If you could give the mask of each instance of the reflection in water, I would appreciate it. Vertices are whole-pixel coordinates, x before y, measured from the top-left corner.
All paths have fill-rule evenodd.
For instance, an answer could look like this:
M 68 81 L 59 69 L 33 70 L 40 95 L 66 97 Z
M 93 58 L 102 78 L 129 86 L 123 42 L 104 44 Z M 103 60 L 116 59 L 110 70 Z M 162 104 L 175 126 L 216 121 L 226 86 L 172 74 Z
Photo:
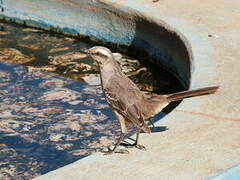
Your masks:
M 70 80 L 57 76 L 50 75 L 39 71 L 38 70 L 30 73 L 23 66 L 0 63 L 0 74 L 1 78 L 0 85 L 0 91 L 1 95 L 0 104 L 1 108 L 0 113 L 1 122 L 0 126 L 1 132 L 0 138 L 1 146 L 0 154 L 1 162 L 1 174 L 5 177 L 10 177 L 14 175 L 20 178 L 25 176 L 29 178 L 37 175 L 42 174 L 67 164 L 85 156 L 101 147 L 101 146 L 112 142 L 114 135 L 118 133 L 118 125 L 106 103 L 100 89 L 88 86 L 84 83 Z
M 39 30 L 24 28 L 14 25 L 4 23 L 0 23 L 4 31 L 0 31 L 0 76 L 0 179 L 30 179 L 34 177 L 63 166 L 88 155 L 98 150 L 104 146 L 111 145 L 120 132 L 119 128 L 119 124 L 106 103 L 99 85 L 99 76 L 97 67 L 94 65 L 92 60 L 77 52 L 80 47 L 89 47 L 89 45 L 72 39 L 56 35 L 51 35 Z M 179 82 L 169 73 L 154 66 L 148 65 L 143 68 L 140 62 L 124 56 L 120 62 L 121 66 L 125 73 L 131 74 L 131 78 L 137 83 L 142 90 L 149 92 L 173 92 L 182 88 Z M 154 119 L 155 121 L 160 119 L 165 113 L 160 113 Z M 158 132 L 166 129 L 160 127 L 152 130 Z M 6 62 L 25 65 L 23 66 L 5 63 Z M 134 71 L 144 68 L 137 73 Z M 132 128 L 129 135 L 134 132 Z M 122 55 L 116 54 L 117 58 Z M 47 71 L 53 73 L 47 73 L 42 71 Z

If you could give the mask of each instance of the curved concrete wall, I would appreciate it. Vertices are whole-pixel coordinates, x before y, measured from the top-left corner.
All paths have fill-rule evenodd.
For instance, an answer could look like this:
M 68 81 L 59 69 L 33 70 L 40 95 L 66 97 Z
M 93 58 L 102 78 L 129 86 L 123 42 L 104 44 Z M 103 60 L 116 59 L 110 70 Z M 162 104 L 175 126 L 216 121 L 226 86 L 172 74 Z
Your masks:
M 127 49 L 129 54 L 136 56 L 140 58 L 150 59 L 165 66 L 177 76 L 187 88 L 190 82 L 190 63 L 192 59 L 191 55 L 191 51 L 184 37 L 178 32 L 170 27 L 165 23 L 155 19 L 147 17 L 140 13 L 120 6 L 116 7 L 101 2 L 95 1 L 73 0 L 69 1 L 59 0 L 34 0 L 23 0 L 19 1 L 15 0 L 2 0 L 1 4 L 2 10 L 0 18 L 25 24 L 26 25 L 55 31 L 70 35 L 87 37 L 93 41 L 100 41 L 116 48 L 123 47 L 123 46 Z

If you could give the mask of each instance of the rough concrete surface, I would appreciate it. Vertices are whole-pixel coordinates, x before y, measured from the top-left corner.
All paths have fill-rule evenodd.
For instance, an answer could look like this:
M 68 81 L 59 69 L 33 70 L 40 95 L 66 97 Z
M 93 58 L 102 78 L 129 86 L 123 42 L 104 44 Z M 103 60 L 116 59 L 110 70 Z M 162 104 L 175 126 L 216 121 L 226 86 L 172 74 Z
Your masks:
M 240 1 L 236 0 L 217 0 L 205 1 L 195 0 L 191 1 L 179 0 L 161 0 L 155 3 L 149 0 L 106 0 L 105 3 L 109 3 L 114 6 L 124 6 L 136 9 L 148 15 L 164 21 L 181 32 L 188 40 L 191 46 L 194 59 L 191 81 L 191 88 L 210 85 L 221 85 L 220 89 L 218 93 L 214 95 L 196 98 L 183 101 L 176 109 L 162 120 L 157 123 L 158 126 L 167 126 L 170 130 L 149 135 L 142 134 L 140 142 L 148 147 L 146 152 L 135 149 L 130 150 L 130 155 L 116 155 L 107 156 L 97 153 L 74 163 L 37 178 L 38 180 L 53 179 L 102 179 L 106 180 L 111 179 L 186 179 L 204 179 L 215 174 L 223 171 L 227 168 L 236 164 L 240 161 L 240 98 L 240 80 L 239 75 L 240 63 L 239 59 L 240 55 L 239 49 L 240 39 L 239 33 L 240 25 Z

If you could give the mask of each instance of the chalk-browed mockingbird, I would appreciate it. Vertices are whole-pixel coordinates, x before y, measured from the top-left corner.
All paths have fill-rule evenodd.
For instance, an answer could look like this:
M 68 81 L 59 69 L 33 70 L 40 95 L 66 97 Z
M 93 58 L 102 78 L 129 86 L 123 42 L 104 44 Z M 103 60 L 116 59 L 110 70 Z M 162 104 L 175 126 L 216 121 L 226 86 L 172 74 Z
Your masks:
M 132 81 L 122 72 L 120 67 L 118 63 L 114 58 L 112 52 L 108 48 L 100 46 L 96 46 L 89 49 L 81 50 L 85 53 L 93 58 L 98 64 L 100 68 L 101 83 L 103 91 L 105 95 L 106 100 L 111 108 L 115 114 L 120 123 L 121 129 L 121 133 L 120 137 L 115 145 L 113 149 L 109 149 L 106 153 L 121 152 L 129 152 L 125 150 L 118 150 L 116 149 L 119 145 L 127 132 L 126 126 L 133 124 L 138 127 L 135 143 L 131 146 L 141 149 L 145 149 L 145 147 L 138 144 L 139 134 L 142 129 L 145 132 L 150 134 L 151 130 L 144 121 L 158 113 L 171 102 L 181 100 L 185 98 L 210 94 L 216 92 L 219 86 L 209 87 L 194 90 L 186 91 L 176 93 L 161 95 L 155 95 L 149 96 L 140 91 L 136 84 Z

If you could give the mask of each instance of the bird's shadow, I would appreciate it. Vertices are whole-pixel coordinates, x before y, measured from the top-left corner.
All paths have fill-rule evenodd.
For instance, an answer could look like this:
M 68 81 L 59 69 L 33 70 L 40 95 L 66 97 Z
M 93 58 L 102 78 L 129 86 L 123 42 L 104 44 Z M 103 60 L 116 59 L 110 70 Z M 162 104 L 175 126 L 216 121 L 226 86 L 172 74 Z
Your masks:
M 165 126 L 159 126 L 155 127 L 150 127 L 151 133 L 157 133 L 162 132 L 167 130 L 169 129 Z M 122 143 L 120 143 L 121 146 L 128 147 L 132 145 L 129 141 L 133 142 L 133 143 L 135 142 L 135 138 L 129 137 L 125 139 L 125 141 L 124 139 Z M 144 131 L 141 131 L 140 134 L 145 133 Z M 133 135 L 132 133 L 131 136 Z
M 153 133 L 162 132 L 167 130 L 169 129 L 165 126 L 159 126 L 155 127 L 150 127 L 151 132 Z M 143 133 L 142 131 L 141 133 Z

